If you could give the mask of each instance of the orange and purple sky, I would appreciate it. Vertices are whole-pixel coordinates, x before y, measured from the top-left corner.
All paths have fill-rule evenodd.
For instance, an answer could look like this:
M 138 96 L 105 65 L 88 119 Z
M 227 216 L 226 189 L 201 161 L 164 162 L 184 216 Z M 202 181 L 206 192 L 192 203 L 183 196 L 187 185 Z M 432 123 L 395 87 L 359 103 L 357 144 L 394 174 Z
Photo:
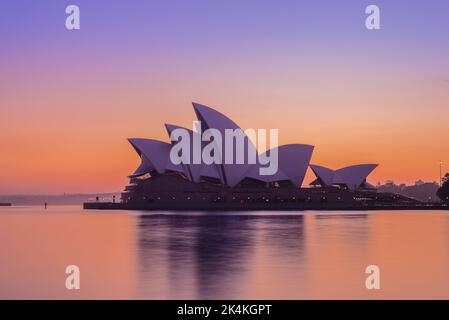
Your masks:
M 0 194 L 99 192 L 120 191 L 127 182 L 126 176 L 134 170 L 139 160 L 125 138 L 140 137 L 167 140 L 163 123 L 172 123 L 190 127 L 195 117 L 190 102 L 195 101 L 212 106 L 227 115 L 244 128 L 279 128 L 279 143 L 303 143 L 316 145 L 311 162 L 336 168 L 357 163 L 380 163 L 368 180 L 373 183 L 388 181 L 411 183 L 418 179 L 436 181 L 439 177 L 439 159 L 449 163 L 448 125 L 449 111 L 449 2 L 445 0 L 421 1 L 268 1 L 262 0 L 192 1 L 88 1 L 82 0 L 58 1 L 4 0 L 0 7 Z M 65 6 L 76 3 L 81 9 L 81 30 L 69 31 L 65 28 Z M 366 30 L 364 8 L 373 2 L 381 8 L 381 30 Z

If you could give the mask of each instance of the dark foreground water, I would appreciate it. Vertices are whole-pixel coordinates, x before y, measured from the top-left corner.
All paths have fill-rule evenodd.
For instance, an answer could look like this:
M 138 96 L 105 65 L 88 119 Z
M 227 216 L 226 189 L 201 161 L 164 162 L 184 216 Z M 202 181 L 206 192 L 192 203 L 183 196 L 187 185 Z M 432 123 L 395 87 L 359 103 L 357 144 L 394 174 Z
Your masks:
M 40 207 L 24 207 L 0 208 L 0 298 L 61 298 L 65 299 L 88 298 L 197 299 L 262 299 L 359 298 L 363 299 L 396 298 L 449 298 L 449 212 L 325 212 L 283 213 L 279 212 L 201 213 L 180 214 L 162 212 L 150 214 L 120 211 L 109 212 L 83 211 L 80 207 L 55 206 L 45 210 Z M 372 264 L 380 266 L 380 290 L 367 290 L 365 286 L 365 267 Z M 77 265 L 80 269 L 80 290 L 67 290 L 65 269 L 69 265 Z

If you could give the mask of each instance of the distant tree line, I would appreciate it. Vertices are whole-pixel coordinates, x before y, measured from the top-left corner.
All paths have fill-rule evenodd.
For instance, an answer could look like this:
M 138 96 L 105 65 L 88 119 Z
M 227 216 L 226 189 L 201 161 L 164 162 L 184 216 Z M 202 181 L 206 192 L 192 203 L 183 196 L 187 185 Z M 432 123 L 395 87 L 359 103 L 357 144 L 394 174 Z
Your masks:
M 441 187 L 437 190 L 437 194 L 439 198 L 443 201 L 445 201 L 449 202 L 449 173 L 446 173 L 443 179 L 442 178 L 442 183 Z

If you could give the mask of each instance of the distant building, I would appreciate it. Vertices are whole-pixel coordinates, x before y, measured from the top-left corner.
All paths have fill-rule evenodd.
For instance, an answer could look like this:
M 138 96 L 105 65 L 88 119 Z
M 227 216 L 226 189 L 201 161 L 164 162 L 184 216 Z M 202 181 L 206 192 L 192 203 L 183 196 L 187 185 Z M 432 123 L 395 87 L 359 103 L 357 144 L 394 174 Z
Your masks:
M 385 192 L 398 194 L 418 200 L 422 202 L 438 202 L 439 200 L 436 194 L 439 187 L 439 184 L 435 182 L 424 182 L 421 180 L 419 180 L 412 185 L 407 185 L 403 184 L 397 185 L 393 183 L 387 183 L 383 185 L 377 187 L 379 192 Z
M 415 186 L 419 186 L 425 184 L 425 182 L 420 179 L 416 181 L 415 182 Z

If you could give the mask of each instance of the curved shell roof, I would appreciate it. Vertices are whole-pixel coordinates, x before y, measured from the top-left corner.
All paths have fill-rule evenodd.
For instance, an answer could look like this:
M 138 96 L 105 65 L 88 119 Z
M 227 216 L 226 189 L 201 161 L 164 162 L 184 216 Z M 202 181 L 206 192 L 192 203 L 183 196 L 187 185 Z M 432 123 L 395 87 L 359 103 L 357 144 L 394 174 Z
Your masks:
M 330 185 L 334 183 L 334 179 L 335 171 L 331 169 L 322 166 L 314 165 L 310 165 L 311 170 L 313 171 L 316 176 L 320 179 L 322 183 L 326 185 Z
M 242 130 L 237 124 L 227 117 L 219 112 L 209 107 L 197 103 L 193 103 L 193 107 L 198 118 L 201 122 L 203 131 L 207 129 L 216 129 L 221 133 L 222 137 L 225 137 L 225 129 L 237 130 L 235 129 Z M 232 187 L 239 183 L 246 175 L 246 173 L 250 170 L 252 165 L 248 164 L 246 160 L 244 164 L 234 164 L 228 164 L 224 163 L 226 157 L 224 143 L 217 149 L 222 151 L 219 156 L 221 160 L 222 164 L 218 164 L 219 168 L 219 172 L 221 172 L 225 183 Z M 244 138 L 244 147 L 246 151 L 249 148 L 255 148 L 253 144 L 245 133 Z M 236 144 L 234 143 L 234 147 L 233 154 L 235 159 Z
M 378 165 L 376 164 L 362 164 L 358 165 L 354 165 L 337 170 L 336 172 L 351 190 L 357 189 L 363 183 L 367 177 Z
M 190 181 L 196 182 L 200 182 L 201 170 L 201 164 L 194 164 L 193 161 L 193 154 L 191 151 L 190 156 L 190 162 L 187 164 L 182 164 L 183 167 Z M 189 134 L 190 140 L 189 145 L 190 143 L 190 149 L 193 150 L 193 131 L 176 125 L 166 124 L 165 126 L 169 135 L 170 136 L 173 131 L 177 129 L 181 129 L 186 130 Z M 177 141 L 172 141 L 172 145 L 176 145 L 176 144 L 180 143 L 180 141 L 176 142 Z
M 202 166 L 201 164 L 200 175 L 200 176 L 204 177 L 208 177 L 217 179 L 221 179 L 220 174 L 218 170 L 217 166 L 213 165 L 209 165 L 203 164 Z
M 134 138 L 128 140 L 141 158 L 141 163 L 132 176 L 137 176 L 153 170 L 161 174 L 169 170 L 183 172 L 191 181 L 199 182 L 201 176 L 220 179 L 223 184 L 233 187 L 247 177 L 266 182 L 289 180 L 297 187 L 301 186 L 313 152 L 314 146 L 302 144 L 292 144 L 280 146 L 269 150 L 265 155 L 277 152 L 278 156 L 278 170 L 272 175 L 261 175 L 259 170 L 262 166 L 258 160 L 256 164 L 248 163 L 248 154 L 245 154 L 245 160 L 243 164 L 235 164 L 236 143 L 233 144 L 234 164 L 193 164 L 193 155 L 188 164 L 173 165 L 169 157 L 171 148 L 179 142 L 174 141 L 170 144 L 159 140 Z M 194 110 L 202 125 L 202 130 L 211 129 L 216 129 L 226 138 L 225 129 L 235 130 L 240 128 L 236 123 L 224 115 L 209 107 L 197 103 L 193 103 Z M 193 141 L 192 137 L 194 133 L 190 130 L 175 125 L 167 124 L 166 128 L 169 135 L 176 129 L 186 129 L 190 135 L 191 150 L 193 150 Z M 254 145 L 245 133 L 243 137 L 245 153 L 248 149 L 257 152 Z M 219 150 L 222 161 L 226 158 L 224 147 L 220 146 Z
M 135 170 L 133 174 L 128 177 L 130 178 L 137 177 L 156 169 L 152 166 L 152 165 L 150 161 L 143 155 L 141 155 L 141 163 L 137 169 Z
M 376 164 L 362 164 L 358 165 L 354 165 L 342 168 L 337 170 L 333 170 L 322 166 L 314 165 L 310 165 L 311 169 L 320 180 L 323 184 L 328 186 L 334 184 L 345 184 L 349 189 L 354 190 L 360 187 L 367 177 L 378 165 Z
M 297 187 L 301 187 L 303 181 L 308 167 L 310 162 L 314 147 L 310 145 L 300 144 L 290 144 L 286 145 L 278 146 L 278 155 L 279 167 L 286 176 L 288 176 L 290 181 Z
M 290 180 L 288 176 L 279 168 L 278 169 L 276 173 L 272 175 L 261 175 L 259 170 L 261 167 L 260 163 L 252 167 L 249 172 L 248 171 L 247 177 L 261 181 L 266 182 L 270 182 L 281 181 Z
M 185 173 L 181 165 L 174 165 L 169 159 L 169 154 L 171 145 L 165 142 L 160 141 L 152 139 L 130 138 L 128 140 L 134 148 L 141 158 L 142 162 L 138 169 L 142 169 L 142 164 L 144 165 L 143 168 L 154 169 L 160 174 L 162 174 L 169 170 Z

